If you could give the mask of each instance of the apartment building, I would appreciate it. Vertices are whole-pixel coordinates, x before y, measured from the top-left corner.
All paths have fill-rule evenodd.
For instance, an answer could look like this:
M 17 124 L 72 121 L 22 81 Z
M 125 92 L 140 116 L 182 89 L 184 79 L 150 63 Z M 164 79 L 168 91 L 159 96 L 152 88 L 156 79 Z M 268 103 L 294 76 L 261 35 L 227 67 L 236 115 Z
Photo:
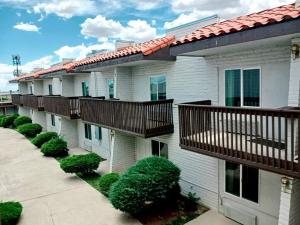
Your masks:
M 300 121 L 299 100 L 300 60 L 299 56 L 300 36 L 300 7 L 295 4 L 290 4 L 261 12 L 221 22 L 214 16 L 169 31 L 169 36 L 136 45 L 123 42 L 115 51 L 94 56 L 78 61 L 64 63 L 39 72 L 18 78 L 21 95 L 13 97 L 13 102 L 18 105 L 20 114 L 32 116 L 33 120 L 42 124 L 43 119 L 45 129 L 58 131 L 74 146 L 78 146 L 98 153 L 109 160 L 110 170 L 122 172 L 132 165 L 138 160 L 151 155 L 166 157 L 178 165 L 182 169 L 181 184 L 183 192 L 195 192 L 201 198 L 201 202 L 236 221 L 247 225 L 300 224 L 299 207 L 300 197 L 300 173 L 298 160 L 299 150 L 299 126 Z M 97 139 L 101 133 L 101 140 Z

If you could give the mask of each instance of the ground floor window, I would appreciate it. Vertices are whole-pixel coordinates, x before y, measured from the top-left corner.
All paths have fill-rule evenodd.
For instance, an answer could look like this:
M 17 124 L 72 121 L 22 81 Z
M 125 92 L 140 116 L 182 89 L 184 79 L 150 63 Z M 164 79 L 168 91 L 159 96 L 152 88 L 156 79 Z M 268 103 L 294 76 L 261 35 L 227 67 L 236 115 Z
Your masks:
M 151 144 L 152 150 L 152 155 L 158 156 L 166 158 L 168 158 L 168 145 L 162 142 L 157 141 L 153 140 L 152 140 Z
M 225 167 L 225 192 L 226 192 L 241 198 L 246 199 L 253 202 L 258 203 L 259 181 L 259 171 L 258 169 L 235 163 L 230 162 L 226 162 Z
M 51 115 L 51 125 L 54 126 L 55 126 L 55 115 Z
M 102 140 L 102 128 L 100 127 L 95 127 L 95 138 L 98 140 Z
M 89 140 L 92 140 L 91 125 L 89 124 L 84 124 L 85 134 L 85 138 Z

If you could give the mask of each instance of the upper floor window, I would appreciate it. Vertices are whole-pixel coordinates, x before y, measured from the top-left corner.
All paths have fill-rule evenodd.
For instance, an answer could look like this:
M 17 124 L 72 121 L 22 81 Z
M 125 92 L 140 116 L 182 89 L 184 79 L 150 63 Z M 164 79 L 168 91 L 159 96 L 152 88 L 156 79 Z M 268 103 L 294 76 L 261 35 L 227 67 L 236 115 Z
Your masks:
M 108 82 L 108 90 L 109 98 L 111 99 L 115 97 L 114 94 L 114 80 L 113 79 L 109 79 Z
M 225 167 L 225 192 L 229 193 L 236 196 L 253 202 L 258 203 L 259 185 L 259 173 L 258 169 L 250 167 L 244 165 L 240 165 L 236 163 L 228 162 L 226 160 Z
M 225 102 L 226 106 L 234 106 L 239 107 L 243 106 L 256 107 L 260 107 L 260 69 L 234 69 L 232 70 L 225 70 Z
M 53 89 L 52 84 L 49 84 L 48 87 L 48 91 L 49 95 L 53 95 Z
M 151 97 L 151 101 L 161 100 L 166 99 L 166 77 L 164 76 L 155 76 L 150 78 L 150 85 Z
M 83 81 L 85 82 L 82 82 L 82 96 L 89 96 L 89 85 L 87 81 Z
M 28 94 L 33 94 L 33 86 L 31 84 L 29 88 L 30 90 L 29 89 L 30 93 Z

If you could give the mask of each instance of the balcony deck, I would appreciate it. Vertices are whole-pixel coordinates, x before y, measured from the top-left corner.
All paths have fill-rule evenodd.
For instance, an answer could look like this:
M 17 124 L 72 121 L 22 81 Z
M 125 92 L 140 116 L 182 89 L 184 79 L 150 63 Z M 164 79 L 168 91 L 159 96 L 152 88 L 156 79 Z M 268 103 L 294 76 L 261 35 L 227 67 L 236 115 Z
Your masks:
M 43 96 L 44 100 L 44 107 L 46 112 L 65 117 L 72 119 L 76 119 L 80 118 L 79 105 L 79 97 L 73 97 L 53 96 Z
M 299 136 L 300 110 L 274 109 L 253 109 L 210 106 L 207 101 L 204 103 L 198 102 L 179 105 L 180 141 L 180 145 L 182 148 L 217 158 L 251 166 L 273 172 L 298 178 L 300 177 L 300 171 L 298 159 L 299 151 Z
M 81 98 L 80 101 L 81 117 L 83 121 L 111 129 L 117 130 L 141 137 L 147 138 L 166 134 L 173 133 L 174 129 L 173 121 L 172 108 L 173 100 L 150 101 L 144 102 L 134 102 L 110 100 L 103 100 L 91 98 Z

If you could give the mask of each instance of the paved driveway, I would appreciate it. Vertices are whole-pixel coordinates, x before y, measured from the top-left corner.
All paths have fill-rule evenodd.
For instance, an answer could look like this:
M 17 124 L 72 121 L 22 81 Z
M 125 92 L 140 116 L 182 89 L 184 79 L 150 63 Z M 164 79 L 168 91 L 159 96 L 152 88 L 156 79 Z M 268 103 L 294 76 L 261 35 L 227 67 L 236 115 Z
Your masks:
M 127 225 L 141 225 L 138 221 L 114 209 L 110 204 L 105 197 L 91 187 L 86 183 L 75 176 L 66 174 L 60 169 L 56 160 L 42 156 L 38 149 L 33 146 L 29 141 L 15 131 L 7 129 L 0 128 L 0 201 L 7 201 L 12 200 L 19 201 L 23 204 L 24 210 L 19 225 Z

